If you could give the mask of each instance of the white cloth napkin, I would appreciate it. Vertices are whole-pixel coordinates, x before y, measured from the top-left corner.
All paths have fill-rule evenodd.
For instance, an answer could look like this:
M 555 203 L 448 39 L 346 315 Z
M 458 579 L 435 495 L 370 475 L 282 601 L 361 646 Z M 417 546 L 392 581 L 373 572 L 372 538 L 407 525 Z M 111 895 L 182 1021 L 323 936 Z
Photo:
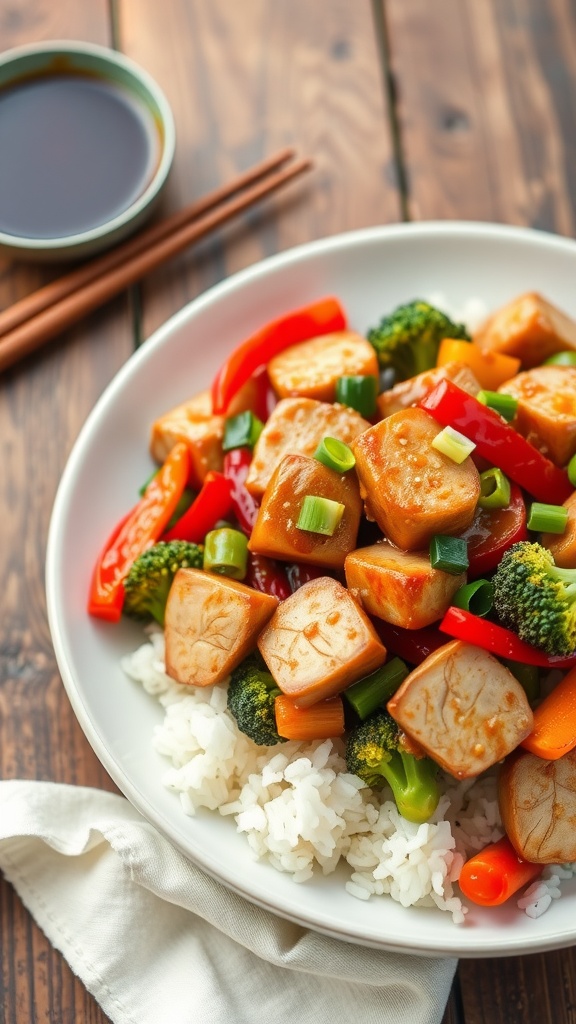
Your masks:
M 344 1024 L 353 1020 L 368 1024 L 440 1024 L 457 962 L 388 953 L 332 939 L 280 919 L 244 900 L 198 869 L 171 846 L 123 797 L 92 789 L 18 780 L 0 782 L 0 867 L 42 929 L 115 1024 L 293 1024 Z

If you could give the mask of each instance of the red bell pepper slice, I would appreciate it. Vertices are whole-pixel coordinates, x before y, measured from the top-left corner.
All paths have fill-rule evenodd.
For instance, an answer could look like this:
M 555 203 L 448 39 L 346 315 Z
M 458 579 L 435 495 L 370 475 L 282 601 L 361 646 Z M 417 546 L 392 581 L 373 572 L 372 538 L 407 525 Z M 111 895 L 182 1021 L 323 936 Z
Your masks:
M 434 651 L 448 642 L 435 626 L 431 626 L 418 629 L 406 629 L 378 619 L 372 619 L 373 624 L 386 649 L 411 664 L 419 665 Z
M 213 529 L 218 520 L 225 519 L 232 509 L 232 502 L 230 484 L 223 474 L 216 471 L 209 471 L 197 496 L 178 521 L 162 537 L 163 541 L 182 540 L 198 543 L 203 543 L 206 534 Z
M 547 655 L 542 651 L 523 641 L 512 631 L 462 609 L 451 605 L 439 625 L 440 631 L 452 637 L 481 647 L 499 657 L 514 661 L 546 668 L 569 668 L 576 665 L 576 652 L 568 656 Z
M 484 576 L 496 568 L 506 550 L 513 544 L 528 539 L 526 507 L 520 488 L 512 483 L 510 502 L 506 508 L 498 509 L 484 509 L 477 507 L 472 525 L 458 535 L 466 541 L 469 562 L 468 575 L 469 581 Z
M 173 514 L 188 480 L 190 469 L 190 458 L 187 446 L 179 441 L 172 449 L 162 467 L 150 480 L 141 499 L 115 528 L 96 562 L 91 583 L 88 605 L 89 614 L 110 621 L 118 621 L 121 617 L 124 598 L 123 581 L 134 561 L 151 544 L 158 540 Z
M 429 413 L 443 426 L 451 426 L 476 444 L 478 454 L 488 460 L 539 501 L 561 505 L 574 491 L 566 471 L 556 466 L 524 438 L 496 412 L 478 401 L 449 380 L 441 380 L 419 403 L 420 407 Z
M 247 447 L 238 447 L 225 453 L 223 472 L 230 485 L 232 508 L 241 529 L 250 537 L 258 512 L 259 506 L 251 494 L 246 488 L 245 484 L 252 458 L 252 450 Z
M 276 355 L 291 345 L 322 335 L 345 329 L 347 325 L 346 315 L 336 298 L 326 297 L 314 303 L 291 312 L 267 324 L 238 346 L 220 368 L 212 385 L 213 413 L 219 415 L 226 415 L 230 401 L 245 382 L 258 370 Z
M 291 595 L 292 590 L 284 568 L 268 557 L 250 552 L 248 559 L 248 569 L 244 582 L 254 589 L 278 598 L 281 602 Z

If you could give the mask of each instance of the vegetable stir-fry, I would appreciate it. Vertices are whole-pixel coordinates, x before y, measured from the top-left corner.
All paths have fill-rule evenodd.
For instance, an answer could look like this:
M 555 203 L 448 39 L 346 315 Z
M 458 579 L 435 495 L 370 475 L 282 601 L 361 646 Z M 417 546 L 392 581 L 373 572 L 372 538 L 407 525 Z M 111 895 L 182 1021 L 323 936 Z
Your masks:
M 389 311 L 364 336 L 354 330 L 337 298 L 324 298 L 266 325 L 232 352 L 208 390 L 166 413 L 151 425 L 151 454 L 158 467 L 96 561 L 88 604 L 90 614 L 116 622 L 123 614 L 164 626 L 167 674 L 180 684 L 204 688 L 228 681 L 228 708 L 240 728 L 256 745 L 343 737 L 348 769 L 374 790 L 390 790 L 401 814 L 413 823 L 427 822 L 437 809 L 444 774 L 470 780 L 495 767 L 505 837 L 468 860 L 460 875 L 463 894 L 480 905 L 498 905 L 539 874 L 542 865 L 576 861 L 576 582 L 576 323 L 541 296 L 528 292 L 492 314 L 475 334 L 420 298 Z

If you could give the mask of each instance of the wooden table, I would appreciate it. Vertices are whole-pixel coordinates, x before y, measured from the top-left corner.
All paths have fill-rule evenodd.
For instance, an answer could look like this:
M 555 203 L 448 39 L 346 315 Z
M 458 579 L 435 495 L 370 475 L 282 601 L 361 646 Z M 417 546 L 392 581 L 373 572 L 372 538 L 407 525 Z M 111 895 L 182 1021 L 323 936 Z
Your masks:
M 298 243 L 362 226 L 405 220 L 460 218 L 524 224 L 572 236 L 576 217 L 576 10 L 569 0 L 433 0 L 278 0 L 92 0 L 88 3 L 23 0 L 3 6 L 0 18 L 2 48 L 49 38 L 80 38 L 116 47 L 143 64 L 163 86 L 174 109 L 178 136 L 177 158 L 165 202 L 165 212 L 179 207 L 276 149 L 290 143 L 316 160 L 316 174 L 160 270 L 3 377 L 0 383 L 0 431 L 2 455 L 0 576 L 3 590 L 0 653 L 0 777 L 36 778 L 114 789 L 74 719 L 56 667 L 46 620 L 43 571 L 48 521 L 60 474 L 83 421 L 100 393 L 137 345 L 186 302 L 227 275 Z M 567 951 L 519 958 L 462 962 L 444 1024 L 572 1024 L 576 1021 L 575 952 Z M 11 888 L 0 883 L 0 1020 L 6 1023 L 103 1024 L 105 1017 L 29 917 Z M 54 270 L 0 263 L 0 303 L 5 307 L 53 275 Z

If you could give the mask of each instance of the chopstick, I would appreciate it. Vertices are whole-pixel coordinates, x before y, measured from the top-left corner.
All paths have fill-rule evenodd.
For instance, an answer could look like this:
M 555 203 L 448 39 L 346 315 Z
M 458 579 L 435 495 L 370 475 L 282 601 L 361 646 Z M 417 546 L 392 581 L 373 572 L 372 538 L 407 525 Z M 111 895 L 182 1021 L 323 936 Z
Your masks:
M 136 235 L 107 253 L 79 267 L 21 300 L 0 314 L 0 371 L 6 369 L 47 342 L 167 260 L 263 198 L 269 195 L 311 168 L 312 162 L 306 158 L 295 159 L 294 150 L 286 148 L 233 179 L 230 183 L 208 194 L 202 199 Z

